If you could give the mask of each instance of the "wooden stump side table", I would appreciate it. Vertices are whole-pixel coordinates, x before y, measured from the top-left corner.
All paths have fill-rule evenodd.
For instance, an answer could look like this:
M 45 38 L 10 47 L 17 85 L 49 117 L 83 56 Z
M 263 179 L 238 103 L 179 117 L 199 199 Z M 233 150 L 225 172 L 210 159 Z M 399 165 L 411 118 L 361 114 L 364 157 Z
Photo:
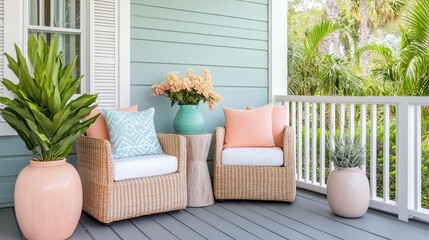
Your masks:
M 204 134 L 186 135 L 181 135 L 186 138 L 187 156 L 187 187 L 188 207 L 201 207 L 210 205 L 214 204 L 213 192 L 209 173 L 207 164 L 207 160 L 212 134 Z

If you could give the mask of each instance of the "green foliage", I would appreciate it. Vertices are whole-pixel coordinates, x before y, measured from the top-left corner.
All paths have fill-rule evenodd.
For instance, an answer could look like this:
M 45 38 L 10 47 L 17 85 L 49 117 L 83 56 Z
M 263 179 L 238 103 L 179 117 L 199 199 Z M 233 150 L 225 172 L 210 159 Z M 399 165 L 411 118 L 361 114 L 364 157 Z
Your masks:
M 341 138 L 336 136 L 333 143 L 327 141 L 328 143 L 329 159 L 333 161 L 334 165 L 341 168 L 348 168 L 359 167 L 363 165 L 364 161 L 364 157 L 365 148 L 361 146 L 359 142 L 350 137 Z
M 16 84 L 5 78 L 2 82 L 7 89 L 15 94 L 15 98 L 11 99 L 4 97 L 0 97 L 0 102 L 7 107 L 0 109 L 0 114 L 6 121 L 18 134 L 24 142 L 27 147 L 33 154 L 36 161 L 53 161 L 66 156 L 72 149 L 72 144 L 96 119 L 98 115 L 86 121 L 80 121 L 85 117 L 96 107 L 92 104 L 96 101 L 97 95 L 83 94 L 75 100 L 71 97 L 78 92 L 82 76 L 72 76 L 72 70 L 74 69 L 77 57 L 68 65 L 62 63 L 62 53 L 57 54 L 58 46 L 58 35 L 55 35 L 50 45 L 47 44 L 40 34 L 37 40 L 32 34 L 28 40 L 28 56 L 33 72 L 33 77 L 31 74 L 21 50 L 15 44 L 16 60 L 6 53 L 4 54 L 9 62 L 8 66 L 20 81 Z
M 318 50 L 320 45 L 326 37 L 337 31 L 341 31 L 345 36 L 347 33 L 342 26 L 336 23 L 332 23 L 327 20 L 323 20 L 311 29 L 310 29 L 302 45 L 297 45 L 289 48 L 289 54 L 288 65 L 289 69 L 288 74 L 288 88 L 289 94 L 296 95 L 360 95 L 361 87 L 361 80 L 354 72 L 351 62 L 351 54 L 347 57 L 343 57 L 332 54 L 320 54 Z M 356 44 L 352 41 L 347 44 L 352 47 Z M 353 38 L 347 38 L 348 40 Z
M 395 89 L 388 95 L 421 96 L 428 96 L 429 94 L 429 62 L 429 42 L 426 40 L 429 39 L 429 28 L 427 24 L 427 19 L 429 19 L 429 0 L 413 0 L 406 12 L 403 21 L 405 26 L 401 28 L 401 43 L 399 49 L 399 54 L 394 55 L 392 50 L 387 45 L 370 43 L 364 46 L 356 52 L 361 53 L 367 51 L 375 52 L 381 56 L 381 60 L 374 63 L 372 69 L 372 76 L 382 82 L 391 82 Z
M 168 98 L 171 102 L 171 106 L 172 106 L 177 103 L 179 105 L 198 105 L 200 101 L 206 102 L 207 101 L 206 97 L 203 96 L 205 95 L 200 94 L 194 89 L 190 90 L 182 90 L 178 92 L 168 91 L 166 91 Z

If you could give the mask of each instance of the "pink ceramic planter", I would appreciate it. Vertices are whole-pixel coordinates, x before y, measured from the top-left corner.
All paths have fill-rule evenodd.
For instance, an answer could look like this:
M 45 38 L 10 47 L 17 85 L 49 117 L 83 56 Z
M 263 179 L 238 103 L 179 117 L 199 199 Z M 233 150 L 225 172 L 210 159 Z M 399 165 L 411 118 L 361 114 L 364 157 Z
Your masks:
M 65 239 L 71 236 L 76 227 L 81 214 L 82 206 L 82 187 L 80 178 L 75 168 L 64 160 L 49 162 L 41 162 L 33 161 L 21 171 L 17 179 L 15 187 L 15 208 L 17 220 L 22 231 L 26 238 L 30 240 L 37 239 L 46 240 Z
M 354 218 L 363 216 L 366 212 L 369 206 L 370 197 L 368 177 L 356 166 L 355 168 L 338 168 L 331 172 L 328 178 L 327 189 L 327 197 L 331 210 L 336 214 L 343 217 Z

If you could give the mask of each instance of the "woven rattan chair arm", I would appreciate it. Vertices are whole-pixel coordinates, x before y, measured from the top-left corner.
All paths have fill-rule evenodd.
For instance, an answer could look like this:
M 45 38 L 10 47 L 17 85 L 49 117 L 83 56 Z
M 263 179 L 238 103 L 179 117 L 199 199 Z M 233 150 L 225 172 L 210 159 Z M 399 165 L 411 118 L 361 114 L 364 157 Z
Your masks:
M 225 127 L 221 126 L 223 127 L 216 127 L 214 131 L 215 138 L 214 143 L 214 164 L 216 165 L 220 165 L 221 163 L 221 154 L 223 149 L 225 136 Z
M 186 140 L 183 136 L 175 134 L 166 134 L 158 133 L 157 135 L 160 143 L 165 154 L 175 156 L 178 160 L 178 172 L 181 173 L 186 173 Z
M 77 160 L 78 170 L 81 178 L 91 182 L 103 185 L 107 185 L 113 183 L 113 168 L 111 146 L 108 140 L 94 138 L 83 136 L 78 138 L 76 142 L 77 146 Z
M 284 162 L 284 166 L 289 166 L 294 168 L 295 163 L 294 154 L 294 132 L 292 127 L 287 125 L 285 127 L 283 138 L 283 142 Z

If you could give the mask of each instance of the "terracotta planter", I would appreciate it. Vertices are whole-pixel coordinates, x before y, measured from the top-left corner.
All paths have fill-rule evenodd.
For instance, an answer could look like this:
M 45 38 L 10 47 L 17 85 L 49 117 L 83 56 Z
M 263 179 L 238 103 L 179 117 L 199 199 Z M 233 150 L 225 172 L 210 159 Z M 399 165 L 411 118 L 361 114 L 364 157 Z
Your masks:
M 368 177 L 357 167 L 354 168 L 338 168 L 329 174 L 327 188 L 327 197 L 331 210 L 336 214 L 343 217 L 354 218 L 363 216 L 366 212 L 369 206 L 370 197 Z
M 49 162 L 44 162 L 30 161 L 30 164 L 23 169 L 18 176 L 15 187 L 15 208 L 17 221 L 25 237 L 30 240 L 37 239 L 49 239 L 53 240 L 58 239 L 65 239 L 71 236 L 76 227 L 82 211 L 82 187 L 80 178 L 75 168 L 64 160 Z

